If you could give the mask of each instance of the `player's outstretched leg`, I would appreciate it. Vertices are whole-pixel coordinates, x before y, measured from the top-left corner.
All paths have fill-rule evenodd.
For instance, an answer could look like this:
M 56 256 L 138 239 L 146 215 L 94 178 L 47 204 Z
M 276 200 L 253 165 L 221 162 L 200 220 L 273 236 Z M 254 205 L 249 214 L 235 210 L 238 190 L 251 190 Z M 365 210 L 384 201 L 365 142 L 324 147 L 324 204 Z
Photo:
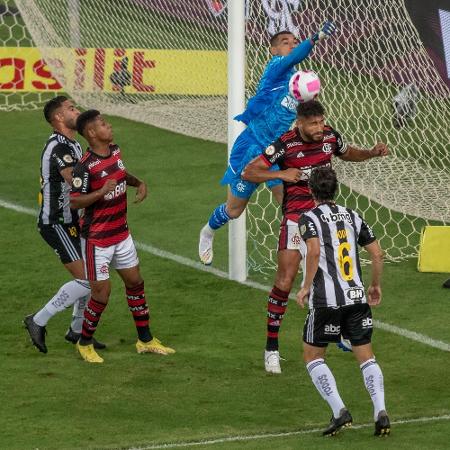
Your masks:
M 213 259 L 213 246 L 214 234 L 217 230 L 225 225 L 231 220 L 238 218 L 244 211 L 251 196 L 258 185 L 241 180 L 237 175 L 230 185 L 230 192 L 228 193 L 227 202 L 218 206 L 213 212 L 210 217 L 207 224 L 201 229 L 199 243 L 199 257 L 201 262 L 206 265 L 211 264 Z
M 90 293 L 89 287 L 84 280 L 74 279 L 64 284 L 58 291 L 52 299 L 48 301 L 46 305 L 34 315 L 30 315 L 25 318 L 24 323 L 27 330 L 34 345 L 43 353 L 47 353 L 47 348 L 45 342 L 46 325 L 51 318 L 58 313 L 63 311 L 67 308 L 75 303 L 80 297 L 82 298 Z

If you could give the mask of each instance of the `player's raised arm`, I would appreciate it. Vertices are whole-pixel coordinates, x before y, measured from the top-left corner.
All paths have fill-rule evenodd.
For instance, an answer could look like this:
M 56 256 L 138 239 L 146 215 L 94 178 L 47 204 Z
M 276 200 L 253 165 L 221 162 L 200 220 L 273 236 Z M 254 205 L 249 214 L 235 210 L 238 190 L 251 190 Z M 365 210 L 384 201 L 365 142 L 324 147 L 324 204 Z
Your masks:
M 281 76 L 284 72 L 288 71 L 308 57 L 315 44 L 319 41 L 327 38 L 334 34 L 336 27 L 333 22 L 327 21 L 318 32 L 317 32 L 310 38 L 303 41 L 299 44 L 286 55 L 280 53 L 282 57 L 277 65 L 272 70 L 272 74 L 274 77 Z
M 362 149 L 354 146 L 348 145 L 346 152 L 338 156 L 344 161 L 359 162 L 376 157 L 384 157 L 389 154 L 389 150 L 386 144 L 382 143 L 378 143 L 371 149 Z

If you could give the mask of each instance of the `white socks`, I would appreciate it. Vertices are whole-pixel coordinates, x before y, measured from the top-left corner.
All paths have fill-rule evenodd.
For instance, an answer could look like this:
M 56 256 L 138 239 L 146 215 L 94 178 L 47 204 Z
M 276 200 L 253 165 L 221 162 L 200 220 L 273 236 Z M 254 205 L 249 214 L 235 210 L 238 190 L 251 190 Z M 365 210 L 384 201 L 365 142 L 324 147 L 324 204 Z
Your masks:
M 86 305 L 90 298 L 90 294 L 80 298 L 74 303 L 72 316 L 71 329 L 76 333 L 81 334 L 82 330 L 82 326 L 84 318 L 84 310 Z
M 90 295 L 90 289 L 88 281 L 75 279 L 63 285 L 52 299 L 39 311 L 35 315 L 33 319 L 36 324 L 40 326 L 46 326 L 50 318 L 74 304 L 79 299 Z M 74 316 L 75 314 L 75 307 L 74 309 Z
M 382 372 L 380 366 L 376 363 L 375 359 L 369 359 L 360 365 L 361 370 L 366 388 L 370 396 L 374 406 L 374 420 L 377 421 L 379 412 L 386 409 L 385 405 L 384 392 L 384 381 Z
M 316 359 L 307 364 L 306 367 L 314 384 L 322 397 L 328 403 L 332 410 L 335 418 L 339 418 L 341 409 L 345 407 L 337 389 L 335 378 L 327 365 L 324 361 L 324 359 Z

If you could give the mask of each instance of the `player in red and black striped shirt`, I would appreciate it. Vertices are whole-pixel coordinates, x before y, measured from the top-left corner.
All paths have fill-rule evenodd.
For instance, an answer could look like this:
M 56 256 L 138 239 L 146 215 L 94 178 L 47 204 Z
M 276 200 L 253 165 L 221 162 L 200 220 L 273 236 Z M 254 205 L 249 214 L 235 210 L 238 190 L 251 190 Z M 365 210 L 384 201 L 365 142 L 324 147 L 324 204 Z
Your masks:
M 145 297 L 143 280 L 140 274 L 138 256 L 127 223 L 127 185 L 137 187 L 136 202 L 140 202 L 147 197 L 147 188 L 145 183 L 128 173 L 122 160 L 120 148 L 112 143 L 113 137 L 112 127 L 101 115 L 99 111 L 90 110 L 81 114 L 77 120 L 77 131 L 85 137 L 90 146 L 83 157 L 74 168 L 71 196 L 71 207 L 80 209 L 84 208 L 84 214 L 80 222 L 81 229 L 83 257 L 85 261 L 87 277 L 91 285 L 91 297 L 85 310 L 82 334 L 77 346 L 81 356 L 88 362 L 102 363 L 103 359 L 95 352 L 92 343 L 93 336 L 103 311 L 108 303 L 111 287 L 109 276 L 109 266 L 115 268 L 125 284 L 127 301 L 135 322 L 138 335 L 136 347 L 138 353 L 155 353 L 167 355 L 175 352 L 171 348 L 163 346 L 160 341 L 152 336 L 149 326 L 149 311 Z
M 299 246 L 301 238 L 298 227 L 298 220 L 302 213 L 315 207 L 308 183 L 309 176 L 313 168 L 321 166 L 330 166 L 333 154 L 346 161 L 361 162 L 374 157 L 386 156 L 388 152 L 387 145 L 378 142 L 371 150 L 361 149 L 344 143 L 340 134 L 331 127 L 325 124 L 324 117 L 325 112 L 323 107 L 317 100 L 305 103 L 300 103 L 297 108 L 297 120 L 294 128 L 283 135 L 266 149 L 261 156 L 253 160 L 245 169 L 242 175 L 243 180 L 259 183 L 272 179 L 283 179 L 284 193 L 282 208 L 283 217 L 280 229 L 278 252 L 278 268 L 274 287 L 269 295 L 268 310 L 267 340 L 265 355 L 265 370 L 272 373 L 280 373 L 278 346 L 278 333 L 287 305 L 289 294 L 299 268 L 300 258 Z M 273 171 L 269 170 L 273 164 L 278 164 L 281 170 Z

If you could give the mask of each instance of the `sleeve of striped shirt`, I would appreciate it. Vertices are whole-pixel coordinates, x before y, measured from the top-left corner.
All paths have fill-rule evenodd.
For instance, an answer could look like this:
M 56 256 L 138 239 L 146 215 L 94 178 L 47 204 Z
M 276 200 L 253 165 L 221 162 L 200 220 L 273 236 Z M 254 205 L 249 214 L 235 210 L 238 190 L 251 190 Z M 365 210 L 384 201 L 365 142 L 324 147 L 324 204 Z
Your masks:
M 362 220 L 360 232 L 358 238 L 358 244 L 363 247 L 367 245 L 368 245 L 376 240 L 376 237 L 371 227 L 363 220 Z
M 57 167 L 59 171 L 61 171 L 66 168 L 75 166 L 76 162 L 73 157 L 71 148 L 67 145 L 62 143 L 57 143 L 59 144 L 55 145 L 52 151 L 51 156 L 55 162 Z
M 346 153 L 348 146 L 348 145 L 344 140 L 340 134 L 340 133 L 333 129 L 332 128 L 332 133 L 335 135 L 336 139 L 336 146 L 334 152 L 335 155 L 338 156 Z
M 300 234 L 303 240 L 305 241 L 309 239 L 310 238 L 318 237 L 318 233 L 317 228 L 313 220 L 305 214 L 304 214 L 300 217 L 299 222 L 299 228 Z
M 73 173 L 73 177 L 71 191 L 71 196 L 75 197 L 81 194 L 86 194 L 90 192 L 90 176 L 88 168 L 82 163 L 77 163 L 74 169 Z
M 286 151 L 284 144 L 281 140 L 277 140 L 266 148 L 260 156 L 266 165 L 271 166 L 275 164 L 279 164 L 284 158 Z

